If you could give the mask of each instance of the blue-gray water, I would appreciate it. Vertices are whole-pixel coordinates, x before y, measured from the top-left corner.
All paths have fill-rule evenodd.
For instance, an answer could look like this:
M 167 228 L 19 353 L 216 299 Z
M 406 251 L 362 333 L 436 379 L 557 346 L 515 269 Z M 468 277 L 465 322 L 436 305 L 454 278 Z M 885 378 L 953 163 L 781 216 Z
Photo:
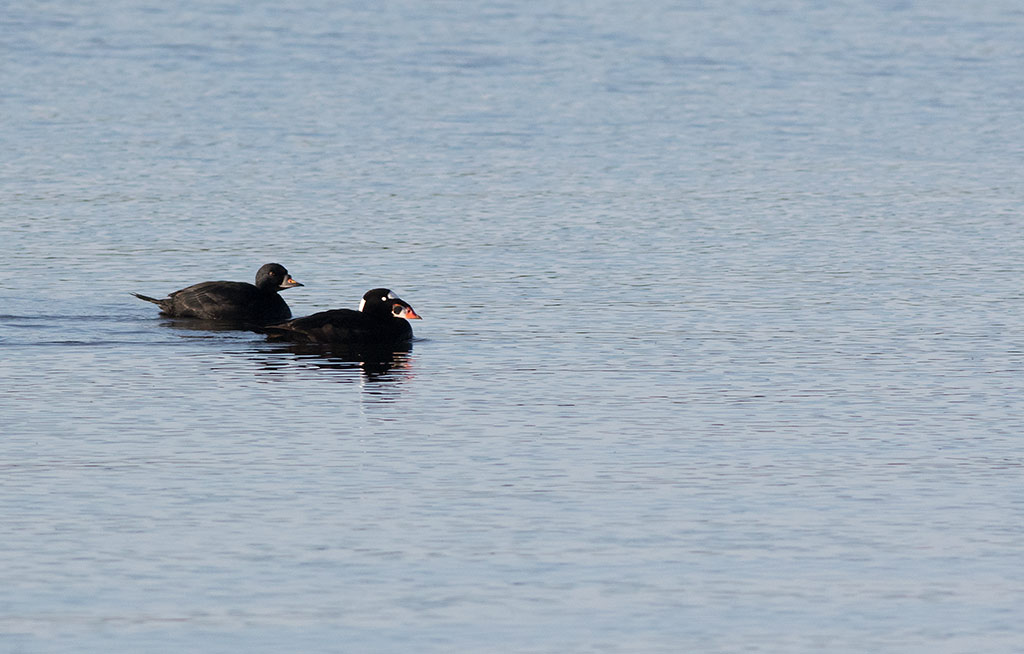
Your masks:
M 0 526 L 0 652 L 1024 652 L 1024 252 L 1024 13 L 1017 2 L 413 2 L 13 2 L 0 9 Z M 304 286 L 284 293 L 296 315 L 355 304 L 366 289 L 387 285 L 422 313 L 413 350 L 385 369 L 270 345 L 254 333 L 180 329 L 128 293 L 162 294 L 205 279 L 248 279 L 266 261 L 281 261 Z

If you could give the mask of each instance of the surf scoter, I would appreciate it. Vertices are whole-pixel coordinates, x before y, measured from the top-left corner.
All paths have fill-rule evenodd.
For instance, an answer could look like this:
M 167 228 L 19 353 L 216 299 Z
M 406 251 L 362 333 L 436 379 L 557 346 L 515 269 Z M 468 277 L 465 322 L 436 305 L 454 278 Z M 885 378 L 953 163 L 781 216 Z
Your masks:
M 264 264 L 257 272 L 254 285 L 246 282 L 224 281 L 211 281 L 199 283 L 174 292 L 164 299 L 157 299 L 133 292 L 138 298 L 158 305 L 165 316 L 258 323 L 262 324 L 287 320 L 292 316 L 287 304 L 279 294 L 280 290 L 304 285 L 292 278 L 284 267 L 276 263 Z
M 368 291 L 363 297 L 358 310 L 338 309 L 325 311 L 263 328 L 270 339 L 296 342 L 356 346 L 386 347 L 399 345 L 412 341 L 413 331 L 407 319 L 420 319 L 411 306 L 394 295 L 388 288 L 379 288 Z

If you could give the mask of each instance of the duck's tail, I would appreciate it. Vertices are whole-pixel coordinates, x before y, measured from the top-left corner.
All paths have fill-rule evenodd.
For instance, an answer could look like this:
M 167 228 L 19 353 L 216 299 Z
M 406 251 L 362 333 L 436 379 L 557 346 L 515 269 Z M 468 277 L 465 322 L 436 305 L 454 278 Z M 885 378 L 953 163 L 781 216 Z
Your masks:
M 162 300 L 138 293 L 131 294 L 140 300 L 144 300 L 147 302 L 152 302 L 160 307 L 160 311 L 166 315 L 169 315 L 172 307 L 174 306 L 174 302 L 169 298 L 165 298 Z
M 134 296 L 142 300 L 156 304 L 159 306 L 163 307 L 162 301 L 148 296 L 137 293 L 130 293 Z

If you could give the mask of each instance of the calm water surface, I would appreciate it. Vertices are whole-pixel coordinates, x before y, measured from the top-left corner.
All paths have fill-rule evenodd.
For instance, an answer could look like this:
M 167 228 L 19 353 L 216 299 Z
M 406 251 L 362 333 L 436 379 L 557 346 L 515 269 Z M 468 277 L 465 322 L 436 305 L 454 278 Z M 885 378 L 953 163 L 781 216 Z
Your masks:
M 1024 651 L 1024 303 L 1021 216 L 1024 211 L 1024 14 L 1017 3 L 613 3 L 315 3 L 38 2 L 0 8 L 0 222 L 5 275 L 0 276 L 0 647 L 4 652 L 1019 652 Z M 130 291 L 158 296 L 204 279 L 250 279 L 266 261 L 280 261 L 306 286 L 285 292 L 295 315 L 356 304 L 365 289 L 387 285 L 422 313 L 412 350 L 375 363 L 266 343 L 262 336 L 165 321 Z

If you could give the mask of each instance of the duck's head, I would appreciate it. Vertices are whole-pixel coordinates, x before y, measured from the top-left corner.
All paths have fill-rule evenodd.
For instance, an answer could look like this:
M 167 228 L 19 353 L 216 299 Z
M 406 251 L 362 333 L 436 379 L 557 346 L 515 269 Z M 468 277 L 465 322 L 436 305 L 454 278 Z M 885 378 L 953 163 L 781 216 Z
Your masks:
M 387 288 L 378 288 L 371 290 L 364 294 L 359 306 L 361 312 L 378 317 L 388 317 L 410 319 L 422 319 L 411 306 L 396 296 Z
M 303 285 L 292 278 L 287 271 L 282 265 L 275 263 L 269 263 L 262 266 L 256 273 L 255 285 L 262 290 L 273 292 Z

